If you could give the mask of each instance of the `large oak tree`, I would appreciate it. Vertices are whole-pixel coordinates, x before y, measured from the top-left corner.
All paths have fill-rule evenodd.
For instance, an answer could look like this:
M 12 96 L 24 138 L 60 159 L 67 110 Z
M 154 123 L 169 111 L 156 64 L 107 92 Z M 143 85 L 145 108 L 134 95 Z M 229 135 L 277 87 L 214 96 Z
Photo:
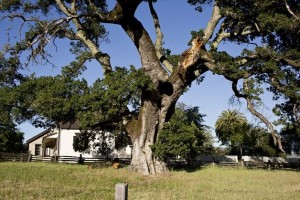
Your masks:
M 297 0 L 201 0 L 187 0 L 200 12 L 204 9 L 211 9 L 212 11 L 206 27 L 199 27 L 199 31 L 193 32 L 189 50 L 183 50 L 181 55 L 171 55 L 169 50 L 163 48 L 163 35 L 160 25 L 160 21 L 152 1 L 132 0 L 116 0 L 114 8 L 107 10 L 106 0 L 38 0 L 34 1 L 18 0 L 1 0 L 0 4 L 1 22 L 6 23 L 10 21 L 19 20 L 14 26 L 19 26 L 20 33 L 15 35 L 19 40 L 13 41 L 5 46 L 5 51 L 1 56 L 7 60 L 13 60 L 12 65 L 4 66 L 16 69 L 26 66 L 27 62 L 19 62 L 20 55 L 27 55 L 29 60 L 41 59 L 48 62 L 48 45 L 58 39 L 70 40 L 72 47 L 71 53 L 76 55 L 75 60 L 66 68 L 64 76 L 69 77 L 83 70 L 85 62 L 92 59 L 96 60 L 102 68 L 105 76 L 109 76 L 114 73 L 114 69 L 111 65 L 110 56 L 101 50 L 101 41 L 108 36 L 103 24 L 113 24 L 121 27 L 135 46 L 140 56 L 144 77 L 152 82 L 149 87 L 140 87 L 140 105 L 138 112 L 133 113 L 126 109 L 123 101 L 120 114 L 126 122 L 126 128 L 131 137 L 133 145 L 132 169 L 147 174 L 153 174 L 167 170 L 165 163 L 154 156 L 151 150 L 151 145 L 157 142 L 158 137 L 165 123 L 169 120 L 178 99 L 190 84 L 209 71 L 222 75 L 232 83 L 232 88 L 237 98 L 245 98 L 250 112 L 265 123 L 273 137 L 275 145 L 283 151 L 279 136 L 268 119 L 258 112 L 255 105 L 260 101 L 261 90 L 260 85 L 265 82 L 267 88 L 275 94 L 274 98 L 283 99 L 282 104 L 277 107 L 277 113 L 287 113 L 295 121 L 299 122 L 300 100 L 299 96 L 300 40 L 300 6 Z M 134 16 L 141 3 L 148 3 L 156 34 L 154 42 L 142 23 Z M 227 51 L 220 51 L 219 46 L 224 42 L 230 42 L 240 44 L 255 43 L 256 48 L 245 50 L 238 56 L 231 56 Z M 37 104 L 31 106 L 28 100 L 26 113 L 30 116 L 39 115 L 57 122 L 64 119 L 54 119 L 56 115 L 46 116 L 47 110 L 39 109 Z M 113 109 L 118 101 L 107 101 Z M 80 87 L 76 94 L 82 94 L 85 89 Z M 94 110 L 94 116 L 100 115 L 105 113 Z M 111 75 L 116 81 L 123 77 Z M 10 75 L 16 75 L 17 70 L 12 70 Z M 100 97 L 95 97 L 90 99 L 102 101 Z M 70 116 L 78 117 L 73 111 Z M 13 30 L 9 27 L 7 33 Z M 17 84 L 23 83 L 18 79 Z M 112 87 L 117 91 L 119 87 Z

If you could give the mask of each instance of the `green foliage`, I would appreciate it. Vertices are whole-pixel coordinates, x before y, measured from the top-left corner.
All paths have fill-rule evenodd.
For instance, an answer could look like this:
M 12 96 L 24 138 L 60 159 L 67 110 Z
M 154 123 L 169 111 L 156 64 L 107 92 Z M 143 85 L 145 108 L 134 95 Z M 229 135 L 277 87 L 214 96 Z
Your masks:
M 3 104 L 9 107 L 8 113 L 11 113 L 15 120 L 20 123 L 29 119 L 35 126 L 48 126 L 55 123 L 62 122 L 71 122 L 80 119 L 82 127 L 93 127 L 95 128 L 101 124 L 113 124 L 121 121 L 124 115 L 136 113 L 140 105 L 141 89 L 150 90 L 152 86 L 150 79 L 145 76 L 142 70 L 136 70 L 133 66 L 129 69 L 117 67 L 114 72 L 109 73 L 104 79 L 98 79 L 91 88 L 87 84 L 86 80 L 73 79 L 78 75 L 71 76 L 39 77 L 32 76 L 21 84 L 14 87 L 4 87 L 0 89 L 0 93 L 6 94 L 1 96 Z M 65 67 L 65 73 L 75 74 L 70 67 L 68 71 Z M 130 105 L 131 110 L 127 109 Z
M 1 66 L 2 62 L 0 65 L 0 152 L 18 152 L 23 151 L 23 137 L 24 133 L 21 132 L 17 129 L 12 116 L 12 112 L 14 105 L 14 100 L 15 100 L 13 96 L 9 95 L 15 86 L 18 78 L 23 79 L 23 77 L 13 71 L 14 68 L 4 67 L 8 65 Z
M 247 119 L 240 113 L 236 110 L 226 110 L 221 113 L 216 122 L 215 127 L 216 134 L 222 143 L 223 144 L 228 144 L 233 141 L 237 143 L 239 143 L 242 139 L 241 140 L 241 136 L 248 128 Z
M 254 126 L 248 123 L 247 119 L 240 113 L 236 110 L 227 110 L 222 112 L 215 124 L 215 129 L 217 136 L 222 143 L 229 146 L 229 150 L 231 154 L 237 154 L 241 156 L 244 155 L 255 155 L 274 156 L 278 153 L 276 149 L 271 141 L 270 135 L 267 130 L 263 129 L 264 128 Z
M 280 1 L 258 0 L 236 1 L 225 0 L 217 2 L 221 10 L 222 15 L 224 16 L 223 27 L 226 32 L 232 35 L 225 40 L 239 44 L 244 43 L 257 45 L 254 50 L 246 49 L 240 56 L 234 57 L 225 52 L 214 52 L 213 57 L 220 66 L 213 72 L 224 75 L 228 80 L 241 80 L 245 77 L 253 77 L 250 90 L 246 91 L 239 91 L 243 94 L 249 95 L 252 101 L 260 101 L 259 95 L 263 92 L 259 85 L 264 84 L 266 88 L 274 94 L 274 100 L 283 102 L 275 106 L 274 110 L 276 115 L 280 117 L 280 123 L 284 125 L 286 121 L 293 122 L 296 117 L 291 108 L 294 107 L 297 113 L 300 107 L 299 96 L 299 48 L 300 28 L 299 17 L 293 15 L 299 15 L 300 5 L 295 0 Z M 247 62 L 241 64 L 242 58 L 246 58 Z M 242 34 L 245 30 L 252 33 L 244 35 Z
M 81 130 L 81 133 L 76 136 L 73 143 L 73 149 L 76 151 L 84 153 L 98 154 L 107 155 L 114 150 L 113 142 L 114 136 L 113 134 L 104 131 L 94 130 Z
M 172 54 L 171 55 L 171 50 L 169 49 L 163 49 L 163 53 L 172 65 L 176 68 L 178 67 L 178 64 L 181 57 L 180 55 Z
M 106 155 L 106 156 L 110 153 L 115 149 L 121 149 L 131 144 L 131 142 L 130 138 L 125 130 L 119 129 L 116 128 L 113 132 L 102 131 L 102 130 L 81 129 L 79 135 L 78 133 L 74 139 L 73 146 L 73 150 L 83 153 L 97 154 Z
M 191 35 L 192 37 L 188 43 L 189 46 L 193 45 L 192 44 L 192 40 L 196 38 L 197 37 L 202 38 L 204 35 L 204 31 L 205 30 L 201 29 L 198 31 L 191 31 Z
M 281 129 L 280 134 L 282 138 L 282 141 L 284 148 L 285 151 L 290 154 L 292 153 L 299 154 L 300 152 L 300 124 L 296 122 L 294 123 L 288 123 Z
M 212 144 L 212 140 L 211 136 L 207 127 L 202 124 L 204 115 L 199 113 L 198 107 L 188 107 L 183 104 L 179 104 L 176 108 L 174 113 L 168 123 L 166 123 L 164 127 L 160 133 L 158 140 L 152 147 L 154 154 L 159 158 L 165 161 L 171 158 L 179 156 L 189 161 L 197 155 L 201 153 L 211 153 L 213 150 Z
M 9 11 L 9 12 L 18 10 L 21 4 L 21 0 L 2 0 L 0 3 L 0 11 L 7 11 L 5 10 Z
M 196 6 L 195 9 L 196 10 L 200 12 L 204 11 L 203 10 L 203 6 L 205 6 L 205 4 L 209 4 L 213 1 L 211 0 L 188 0 L 188 4 L 189 3 L 194 6 Z
M 9 127 L 1 123 L 0 124 L 0 152 L 17 152 L 15 153 L 21 152 L 24 150 L 23 148 L 23 144 L 24 136 L 23 138 L 24 133 L 20 132 L 19 130 L 14 127 Z
M 93 85 L 90 89 L 89 95 L 83 97 L 83 101 L 86 105 L 85 107 L 85 111 L 79 113 L 79 117 L 83 126 L 86 127 L 92 127 L 98 124 L 105 125 L 102 123 L 110 122 L 110 124 L 121 121 L 123 117 L 129 114 L 136 114 L 140 106 L 140 99 L 142 90 L 151 90 L 151 87 L 153 87 L 151 80 L 147 77 L 141 69 L 136 70 L 132 65 L 129 70 L 125 68 L 116 67 L 115 71 L 110 73 L 103 79 L 98 79 Z M 128 105 L 132 109 L 130 110 L 128 109 Z
M 0 87 L 6 87 L 4 86 L 11 87 L 12 87 L 26 79 L 18 70 L 20 67 L 20 63 L 19 59 L 13 57 L 11 58 L 6 59 L 2 53 L 0 51 Z
M 246 130 L 246 132 L 241 134 L 239 144 L 235 143 L 235 145 L 230 145 L 230 149 L 229 149 L 231 154 L 259 156 L 277 156 L 281 153 L 275 147 L 271 136 L 266 129 L 260 127 L 252 126 L 254 125 L 249 125 L 249 130 Z
M 12 113 L 16 121 L 20 123 L 26 120 L 31 120 L 34 125 L 43 127 L 48 126 L 53 123 L 64 122 L 71 122 L 75 120 L 78 111 L 84 108 L 82 103 L 80 100 L 82 96 L 88 93 L 88 88 L 86 80 L 81 81 L 77 80 L 76 81 L 68 78 L 64 78 L 60 76 L 52 77 L 41 77 L 37 78 L 33 76 L 30 79 L 17 87 L 7 95 L 15 99 L 15 105 L 13 108 Z

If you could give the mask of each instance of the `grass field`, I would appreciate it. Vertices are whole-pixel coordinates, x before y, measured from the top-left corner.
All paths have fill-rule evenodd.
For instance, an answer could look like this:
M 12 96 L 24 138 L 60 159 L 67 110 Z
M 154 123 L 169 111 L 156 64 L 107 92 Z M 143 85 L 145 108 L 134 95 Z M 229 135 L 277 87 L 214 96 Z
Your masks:
M 116 183 L 129 183 L 129 199 L 150 200 L 197 199 L 195 200 L 220 199 L 225 200 L 234 199 L 265 200 L 270 199 L 274 200 L 278 199 L 295 200 L 300 200 L 300 172 L 235 169 L 229 169 L 214 167 L 209 167 L 193 172 L 170 172 L 166 174 L 154 176 L 143 176 L 132 172 L 126 169 L 121 169 L 117 170 L 110 168 L 88 170 L 87 166 L 81 165 L 53 164 L 47 163 L 0 163 L 0 199 L 75 199 L 114 200 L 114 189 Z

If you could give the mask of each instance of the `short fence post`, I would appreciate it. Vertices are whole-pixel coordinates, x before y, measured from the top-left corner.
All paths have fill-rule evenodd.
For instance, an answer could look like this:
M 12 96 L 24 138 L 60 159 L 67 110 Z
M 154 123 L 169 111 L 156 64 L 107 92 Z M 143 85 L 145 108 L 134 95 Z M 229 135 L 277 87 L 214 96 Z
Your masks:
M 124 183 L 117 183 L 115 187 L 115 200 L 128 200 L 128 184 Z
M 27 161 L 30 162 L 32 161 L 32 156 L 31 152 L 29 152 L 28 159 Z
M 81 153 L 78 159 L 78 164 L 84 164 L 84 157 L 83 159 L 82 155 Z
M 271 170 L 271 162 L 272 161 L 268 160 L 267 167 L 268 170 Z

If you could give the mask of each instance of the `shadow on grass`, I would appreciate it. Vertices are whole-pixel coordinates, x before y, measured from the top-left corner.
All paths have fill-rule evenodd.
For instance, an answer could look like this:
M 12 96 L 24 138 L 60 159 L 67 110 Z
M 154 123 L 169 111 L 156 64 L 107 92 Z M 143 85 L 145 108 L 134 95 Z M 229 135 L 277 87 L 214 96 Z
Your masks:
M 196 164 L 184 163 L 186 164 L 178 163 L 171 163 L 173 164 L 168 164 L 168 168 L 172 171 L 185 171 L 190 173 L 201 170 L 205 169 L 206 167 L 211 166 L 211 163 L 200 164 Z

